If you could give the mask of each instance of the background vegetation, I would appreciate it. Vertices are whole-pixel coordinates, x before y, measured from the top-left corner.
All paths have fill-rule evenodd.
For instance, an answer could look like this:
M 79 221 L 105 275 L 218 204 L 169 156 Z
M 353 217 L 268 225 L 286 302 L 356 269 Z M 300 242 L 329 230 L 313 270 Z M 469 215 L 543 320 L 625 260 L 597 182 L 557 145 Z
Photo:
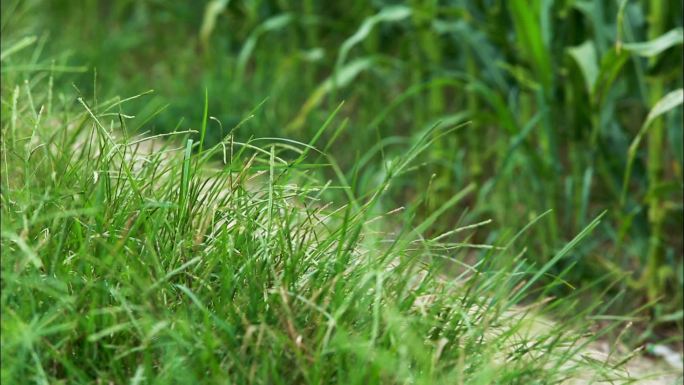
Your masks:
M 126 109 L 137 113 L 125 122 L 129 131 L 157 134 L 190 129 L 201 131 L 205 105 L 210 116 L 204 140 L 208 149 L 231 133 L 236 140 L 247 142 L 250 138 L 283 137 L 307 143 L 320 134 L 319 142 L 337 161 L 345 180 L 351 181 L 354 197 L 372 196 L 380 182 L 391 176 L 393 188 L 372 207 L 375 214 L 415 202 L 415 220 L 426 219 L 466 186 L 474 182 L 477 190 L 459 203 L 470 210 L 459 216 L 441 215 L 423 234 L 428 237 L 464 224 L 493 219 L 492 232 L 473 234 L 473 243 L 495 243 L 551 209 L 522 239 L 529 251 L 525 267 L 543 266 L 603 211 L 607 213 L 596 229 L 538 279 L 544 295 L 567 296 L 581 288 L 586 306 L 610 297 L 608 312 L 627 315 L 640 326 L 629 342 L 678 341 L 682 333 L 683 248 L 682 49 L 682 1 L 500 0 L 424 1 L 210 1 L 206 2 L 136 1 L 2 1 L 3 63 L 3 115 L 9 113 L 14 89 L 6 78 L 19 81 L 37 72 L 54 80 L 54 104 L 81 96 L 94 106 L 114 95 L 135 95 L 151 88 L 155 91 L 128 102 Z M 438 140 L 417 155 L 411 173 L 393 174 L 391 161 L 427 136 Z M 330 167 L 310 167 L 307 172 L 325 178 L 338 177 Z M 332 129 L 319 131 L 343 100 Z M 439 122 L 442 127 L 459 127 L 443 136 L 431 129 Z M 337 188 L 323 193 L 328 199 L 346 199 Z M 600 282 L 617 282 L 606 295 Z M 482 256 L 473 252 L 463 258 Z M 567 284 L 557 284 L 560 275 Z

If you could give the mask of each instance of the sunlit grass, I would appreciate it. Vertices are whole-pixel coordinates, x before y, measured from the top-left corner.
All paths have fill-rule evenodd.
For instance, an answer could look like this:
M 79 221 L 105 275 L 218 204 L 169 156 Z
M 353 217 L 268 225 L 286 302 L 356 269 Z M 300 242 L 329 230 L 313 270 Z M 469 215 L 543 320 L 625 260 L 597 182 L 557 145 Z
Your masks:
M 333 114 L 309 144 L 277 138 L 240 142 L 229 135 L 223 142 L 203 149 L 182 130 L 162 138 L 133 137 L 125 128 L 128 100 L 110 99 L 97 104 L 86 98 L 66 98 L 47 112 L 50 80 L 39 73 L 30 76 L 15 95 L 13 83 L 3 83 L 3 100 L 15 100 L 3 105 L 2 266 L 2 381 L 10 383 L 327 383 L 437 383 L 500 384 L 555 383 L 568 378 L 630 378 L 622 369 L 606 364 L 590 345 L 619 324 L 591 333 L 588 314 L 602 314 L 606 305 L 599 300 L 580 306 L 579 296 L 533 300 L 555 286 L 567 284 L 560 275 L 541 287 L 538 280 L 599 224 L 598 218 L 545 265 L 535 266 L 517 239 L 543 220 L 543 214 L 518 233 L 494 239 L 492 244 L 474 244 L 468 240 L 475 232 L 486 231 L 489 221 L 462 225 L 443 235 L 427 237 L 428 231 L 443 215 L 457 215 L 465 209 L 464 199 L 476 193 L 476 186 L 468 185 L 421 221 L 415 215 L 426 194 L 389 213 L 378 212 L 378 203 L 392 186 L 394 175 L 410 174 L 416 157 L 453 129 L 434 127 L 388 163 L 387 174 L 368 195 L 358 196 L 333 158 L 315 149 L 324 131 L 340 124 Z M 554 323 L 542 316 L 547 306 L 561 321 Z M 333 189 L 342 190 L 342 202 L 327 199 Z M 323 168 L 331 168 L 335 179 L 321 179 Z

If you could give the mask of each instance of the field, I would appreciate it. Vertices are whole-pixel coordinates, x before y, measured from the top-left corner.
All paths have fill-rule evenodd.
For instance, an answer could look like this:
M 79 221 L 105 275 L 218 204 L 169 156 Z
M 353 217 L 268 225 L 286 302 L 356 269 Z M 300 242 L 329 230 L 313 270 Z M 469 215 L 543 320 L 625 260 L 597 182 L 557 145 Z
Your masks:
M 2 0 L 1 105 L 2 382 L 53 384 L 289 383 L 490 384 L 681 383 L 684 287 L 682 1 L 515 0 L 409 1 L 132 1 Z

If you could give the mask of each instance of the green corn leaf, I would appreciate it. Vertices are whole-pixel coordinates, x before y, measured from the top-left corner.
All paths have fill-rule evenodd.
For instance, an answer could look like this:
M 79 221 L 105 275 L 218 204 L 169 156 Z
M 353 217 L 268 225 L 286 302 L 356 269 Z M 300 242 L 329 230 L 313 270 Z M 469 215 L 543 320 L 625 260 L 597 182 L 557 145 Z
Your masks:
M 648 129 L 654 120 L 671 110 L 683 104 L 684 102 L 684 89 L 680 88 L 669 93 L 659 100 L 650 111 L 643 125 L 631 144 L 628 151 L 627 164 L 623 181 L 623 188 L 621 196 L 621 204 L 624 205 L 634 160 L 636 156 L 636 152 L 645 134 L 647 133 Z
M 396 22 L 404 20 L 411 15 L 411 9 L 404 6 L 393 6 L 384 8 L 380 12 L 364 21 L 359 29 L 350 37 L 343 42 L 340 49 L 336 67 L 340 67 L 346 60 L 350 50 L 356 45 L 364 40 L 371 32 L 375 25 L 384 22 Z
M 334 74 L 319 85 L 316 89 L 306 101 L 293 121 L 288 124 L 286 130 L 291 131 L 297 131 L 302 127 L 310 111 L 314 109 L 333 88 L 345 87 L 362 72 L 371 67 L 375 61 L 371 58 L 361 58 L 352 61 L 340 69 L 335 80 L 333 80 Z
M 553 74 L 549 50 L 544 43 L 544 34 L 541 28 L 542 26 L 540 15 L 534 10 L 540 8 L 537 2 L 532 2 L 536 5 L 531 5 L 529 1 L 525 0 L 512 0 L 510 4 L 511 15 L 513 19 L 516 33 L 522 49 L 525 54 L 531 62 L 545 89 L 549 89 L 553 80 Z
M 254 30 L 246 40 L 241 49 L 237 59 L 237 78 L 242 79 L 247 64 L 254 50 L 259 39 L 263 34 L 281 29 L 290 24 L 294 19 L 293 15 L 289 13 L 285 13 L 270 18 L 266 20 L 256 28 Z
M 620 51 L 613 49 L 607 52 L 601 59 L 600 67 L 591 92 L 592 98 L 595 103 L 601 104 L 603 99 L 616 79 L 629 56 L 624 50 Z
M 676 45 L 681 45 L 684 41 L 684 30 L 681 28 L 675 28 L 655 39 L 646 42 L 630 43 L 623 44 L 622 48 L 636 55 L 644 57 L 653 57 Z
M 595 45 L 591 40 L 588 40 L 581 44 L 581 45 L 568 48 L 568 52 L 577 64 L 583 76 L 587 90 L 590 94 L 594 88 L 597 79 L 599 75 L 599 69 Z
M 219 15 L 224 11 L 228 4 L 230 0 L 212 0 L 206 5 L 203 20 L 200 31 L 200 40 L 205 50 L 208 46 L 209 39 L 215 27 L 216 21 Z

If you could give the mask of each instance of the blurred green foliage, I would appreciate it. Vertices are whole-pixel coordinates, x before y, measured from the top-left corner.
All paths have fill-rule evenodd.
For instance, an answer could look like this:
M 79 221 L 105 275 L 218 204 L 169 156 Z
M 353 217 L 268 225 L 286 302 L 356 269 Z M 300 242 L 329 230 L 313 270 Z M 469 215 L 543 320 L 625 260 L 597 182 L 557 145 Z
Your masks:
M 470 121 L 426 153 L 424 180 L 406 180 L 403 193 L 385 205 L 393 208 L 429 187 L 431 197 L 425 211 L 431 210 L 472 180 L 478 183 L 479 193 L 470 203 L 469 220 L 493 218 L 501 229 L 519 228 L 544 210 L 554 210 L 528 237 L 531 255 L 542 263 L 600 212 L 607 209 L 609 218 L 580 250 L 557 265 L 555 273 L 571 268 L 568 278 L 575 286 L 609 274 L 622 277 L 629 294 L 615 305 L 632 307 L 654 301 L 653 321 L 671 320 L 681 310 L 683 279 L 682 267 L 682 1 L 525 0 L 381 1 L 196 1 L 135 0 L 41 1 L 3 2 L 2 32 L 11 32 L 15 41 L 34 34 L 56 60 L 43 66 L 85 65 L 97 71 L 96 86 L 92 70 L 74 78 L 77 89 L 90 100 L 111 95 L 133 95 L 152 88 L 156 93 L 137 100 L 141 113 L 127 123 L 131 129 L 163 131 L 200 126 L 205 87 L 209 96 L 209 114 L 222 122 L 222 127 L 211 120 L 207 140 L 216 142 L 255 109 L 253 117 L 233 132 L 240 138 L 272 136 L 309 140 L 334 108 L 342 101 L 343 131 L 329 150 L 356 178 L 361 192 L 385 171 L 384 156 L 396 152 L 437 122 L 453 125 Z M 681 329 L 681 315 L 674 318 Z M 655 105 L 659 108 L 646 120 Z

